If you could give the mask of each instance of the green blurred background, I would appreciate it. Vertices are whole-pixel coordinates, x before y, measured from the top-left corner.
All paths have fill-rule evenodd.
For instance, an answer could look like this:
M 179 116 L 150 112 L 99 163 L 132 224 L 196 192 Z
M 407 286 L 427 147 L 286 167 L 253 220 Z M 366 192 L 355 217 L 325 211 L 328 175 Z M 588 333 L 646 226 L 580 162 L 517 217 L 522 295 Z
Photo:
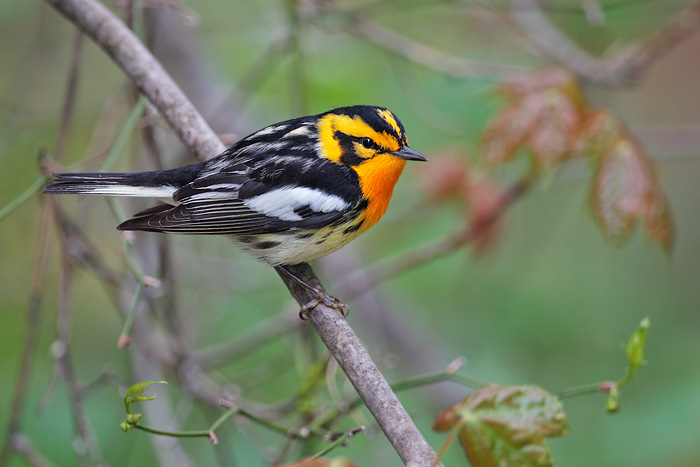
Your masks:
M 621 249 L 605 244 L 585 201 L 591 174 L 588 166 L 574 164 L 517 203 L 509 213 L 503 237 L 497 248 L 481 258 L 464 249 L 381 284 L 367 301 L 352 301 L 349 320 L 392 381 L 440 369 L 457 356 L 467 357 L 463 371 L 479 379 L 504 385 L 535 384 L 552 391 L 621 377 L 625 366 L 622 345 L 642 318 L 651 317 L 646 356 L 648 363 L 623 392 L 621 413 L 606 415 L 603 394 L 565 400 L 572 435 L 548 442 L 560 466 L 691 466 L 700 463 L 700 318 L 700 156 L 700 35 L 695 34 L 664 55 L 634 86 L 585 86 L 590 102 L 610 107 L 629 124 L 655 161 L 674 216 L 678 239 L 670 257 L 637 232 Z M 453 79 L 396 57 L 344 31 L 336 18 L 296 32 L 301 53 L 275 55 L 270 46 L 295 27 L 285 1 L 232 2 L 201 0 L 168 17 L 177 26 L 159 40 L 164 45 L 185 33 L 198 61 L 184 64 L 177 55 L 163 55 L 164 62 L 218 131 L 238 137 L 273 122 L 342 105 L 366 103 L 387 106 L 403 120 L 412 147 L 438 161 L 448 150 L 476 160 L 480 131 L 499 104 L 490 91 L 494 79 Z M 0 207 L 6 206 L 38 178 L 38 151 L 55 145 L 75 29 L 42 1 L 0 2 Z M 181 309 L 192 347 L 199 348 L 240 335 L 289 305 L 289 296 L 273 270 L 243 256 L 223 238 L 173 238 Z M 477 21 L 471 2 L 374 2 L 359 13 L 378 24 L 455 56 L 535 68 L 549 64 L 504 29 Z M 317 267 L 331 291 L 348 271 L 448 235 L 458 227 L 465 213 L 459 205 L 427 205 L 422 165 L 408 165 L 386 218 L 367 234 Z M 2 438 L 23 342 L 34 251 L 39 233 L 40 196 L 36 195 L 0 223 L 2 282 L 0 286 L 0 434 Z M 73 465 L 72 422 L 66 393 L 61 381 L 45 396 L 54 365 L 50 347 L 55 338 L 58 255 L 55 247 L 45 284 L 38 345 L 21 430 L 41 453 L 57 465 Z M 84 42 L 74 123 L 69 132 L 66 165 L 108 150 L 129 111 L 123 74 L 91 43 Z M 132 383 L 128 353 L 115 347 L 122 324 L 96 278 L 78 269 L 74 279 L 71 347 L 78 379 L 88 382 L 108 364 L 122 381 Z M 646 37 L 677 15 L 690 1 L 602 1 L 605 23 L 591 26 L 577 2 L 547 2 L 549 18 L 586 49 L 596 54 L 615 44 Z M 219 367 L 220 374 L 247 399 L 273 403 L 291 394 L 300 378 L 298 336 L 276 340 L 238 361 Z M 118 430 L 123 414 L 121 396 L 113 386 L 102 386 L 87 399 L 86 412 L 108 465 L 143 465 L 155 461 L 148 434 Z M 182 442 L 199 466 L 220 462 L 246 466 L 265 465 L 258 453 L 261 445 L 280 446 L 280 438 L 247 424 L 226 429 L 230 440 L 215 448 L 201 438 Z M 116 222 L 103 199 L 60 200 L 92 236 L 109 265 L 124 271 Z M 429 430 L 436 412 L 462 397 L 464 390 L 450 382 L 399 394 L 433 447 L 438 448 L 445 437 Z M 399 465 L 399 460 L 381 434 L 354 438 L 349 448 L 334 451 L 362 465 Z M 185 426 L 200 429 L 216 418 L 217 412 L 195 404 Z M 156 389 L 179 403 L 171 409 L 184 411 L 176 385 Z M 448 453 L 445 465 L 461 465 L 465 460 L 456 445 Z M 172 166 L 190 161 L 175 144 L 173 151 Z M 120 158 L 117 169 L 132 169 L 137 154 Z M 505 13 L 506 5 L 484 2 Z M 25 460 L 15 456 L 11 465 L 23 465 Z M 369 303 L 382 310 L 379 321 Z

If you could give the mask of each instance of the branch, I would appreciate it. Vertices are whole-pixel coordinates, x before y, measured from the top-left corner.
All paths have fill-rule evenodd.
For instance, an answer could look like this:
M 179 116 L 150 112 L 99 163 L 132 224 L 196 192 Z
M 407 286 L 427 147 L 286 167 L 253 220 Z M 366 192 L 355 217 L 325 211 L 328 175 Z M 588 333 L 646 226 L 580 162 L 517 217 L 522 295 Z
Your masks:
M 507 79 L 523 73 L 530 69 L 520 66 L 485 62 L 460 58 L 450 55 L 419 42 L 413 40 L 354 15 L 346 15 L 347 23 L 345 28 L 348 32 L 380 48 L 388 51 L 406 59 L 453 78 L 476 78 Z
M 335 309 L 319 304 L 307 314 L 308 320 L 326 345 L 397 452 L 406 465 L 417 466 L 430 465 L 435 457 L 435 453 L 422 436 L 402 405 L 372 360 L 362 343 L 339 312 Z M 302 264 L 295 266 L 286 266 L 292 273 L 305 282 L 324 292 L 326 291 L 308 264 Z M 315 298 L 309 292 L 287 277 L 279 274 L 299 304 L 304 305 Z
M 601 59 L 591 55 L 585 51 L 549 21 L 542 11 L 539 0 L 511 0 L 513 16 L 525 32 L 529 40 L 545 55 L 571 68 L 580 78 L 592 82 L 618 85 L 634 81 L 658 59 L 664 56 L 672 47 L 691 34 L 700 29 L 700 1 L 694 4 L 682 12 L 667 25 L 646 39 L 630 44 L 612 58 Z
M 46 0 L 96 42 L 125 72 L 160 111 L 186 147 L 198 155 L 209 157 L 225 149 L 211 129 L 161 66 L 124 24 L 102 5 L 92 0 Z M 430 464 L 435 457 L 435 453 L 422 436 L 351 328 L 335 309 L 319 305 L 308 314 L 309 321 L 343 369 L 404 463 L 416 467 Z M 319 289 L 324 289 L 309 266 L 303 264 L 291 268 L 296 275 Z M 294 297 L 299 304 L 307 303 L 312 299 L 304 289 L 283 279 Z

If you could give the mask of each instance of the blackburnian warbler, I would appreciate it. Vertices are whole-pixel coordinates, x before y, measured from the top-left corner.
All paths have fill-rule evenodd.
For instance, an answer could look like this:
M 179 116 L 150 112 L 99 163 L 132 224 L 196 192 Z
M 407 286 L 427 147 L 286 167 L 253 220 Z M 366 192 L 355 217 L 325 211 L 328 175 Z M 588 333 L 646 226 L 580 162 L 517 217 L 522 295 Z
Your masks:
M 426 161 L 424 156 L 408 147 L 404 127 L 396 116 L 385 108 L 370 106 L 341 107 L 318 115 L 297 118 L 268 126 L 242 139 L 221 154 L 205 162 L 169 170 L 137 173 L 58 173 L 42 192 L 50 194 L 88 194 L 148 197 L 172 197 L 175 204 L 162 204 L 139 213 L 116 228 L 123 230 L 137 230 L 185 234 L 217 234 L 230 236 L 247 251 L 296 280 L 284 267 L 309 261 L 326 255 L 340 248 L 374 225 L 385 212 L 394 188 L 407 160 Z

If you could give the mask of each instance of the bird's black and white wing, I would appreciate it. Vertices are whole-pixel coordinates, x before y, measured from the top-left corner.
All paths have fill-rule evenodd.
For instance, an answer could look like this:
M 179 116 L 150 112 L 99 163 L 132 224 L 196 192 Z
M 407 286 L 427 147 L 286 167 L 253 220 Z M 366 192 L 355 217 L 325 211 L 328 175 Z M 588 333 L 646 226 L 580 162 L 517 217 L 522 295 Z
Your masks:
M 353 172 L 340 165 L 316 158 L 279 156 L 274 158 L 263 158 L 241 162 L 231 162 L 227 165 L 203 170 L 195 180 L 174 192 L 173 199 L 179 204 L 175 206 L 165 205 L 150 209 L 121 224 L 118 228 L 122 230 L 141 230 L 189 234 L 248 235 L 277 232 L 293 228 L 318 228 L 335 222 L 346 214 L 357 204 L 361 197 Z

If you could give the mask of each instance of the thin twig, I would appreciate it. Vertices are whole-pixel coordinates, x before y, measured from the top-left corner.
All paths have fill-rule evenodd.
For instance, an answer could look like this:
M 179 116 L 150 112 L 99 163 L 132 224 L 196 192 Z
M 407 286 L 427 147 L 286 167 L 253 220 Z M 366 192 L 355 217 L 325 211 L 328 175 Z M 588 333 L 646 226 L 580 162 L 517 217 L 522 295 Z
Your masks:
M 68 129 L 71 125 L 74 111 L 75 95 L 77 90 L 82 50 L 83 36 L 80 32 L 76 31 L 74 36 L 69 73 L 66 85 L 65 96 L 61 112 L 60 124 L 54 152 L 54 158 L 60 162 L 62 161 L 68 136 Z
M 0 222 L 7 216 L 29 199 L 37 192 L 42 188 L 46 181 L 46 177 L 42 176 L 34 181 L 30 186 L 13 200 L 0 210 Z
M 141 304 L 145 285 L 142 281 L 139 281 L 133 295 L 132 303 L 126 316 L 123 324 L 121 332 L 118 338 L 117 346 L 120 350 L 131 344 L 132 340 L 130 336 L 134 318 Z
M 99 249 L 92 243 L 90 239 L 76 222 L 64 212 L 61 218 L 61 227 L 63 232 L 72 248 L 68 252 L 72 264 L 85 268 L 97 277 L 105 286 L 111 298 L 113 298 L 115 304 L 119 305 L 118 293 L 124 285 L 124 280 L 118 273 L 105 264 L 99 253 Z
M 361 426 L 349 430 L 338 437 L 328 446 L 311 457 L 310 456 L 309 460 L 317 459 L 327 454 L 336 448 L 342 445 L 346 445 L 349 438 L 351 438 L 359 433 L 365 431 L 365 426 Z
M 26 334 L 23 340 L 23 347 L 17 375 L 9 408 L 7 434 L 0 452 L 0 465 L 8 465 L 12 449 L 15 448 L 12 443 L 12 437 L 18 434 L 20 427 L 28 386 L 32 371 L 37 343 L 39 327 L 41 321 L 40 317 L 41 305 L 43 297 L 44 279 L 47 268 L 51 242 L 52 210 L 45 203 L 42 208 L 39 226 L 39 236 L 35 250 L 34 261 L 26 320 Z
M 108 383 L 118 389 L 119 393 L 124 393 L 129 387 L 117 377 L 113 368 L 109 365 L 106 365 L 97 376 L 90 381 L 80 385 L 79 389 L 82 396 L 86 397 L 98 388 Z
M 591 383 L 575 387 L 565 389 L 560 391 L 556 394 L 559 399 L 563 399 L 596 393 L 599 394 L 603 392 L 603 387 L 606 383 Z M 614 383 L 607 383 L 608 384 L 616 384 Z
M 236 414 L 240 412 L 240 409 L 234 407 L 225 412 L 207 429 L 203 430 L 185 431 L 171 431 L 163 430 L 146 426 L 139 423 L 135 424 L 134 427 L 153 434 L 174 437 L 207 437 L 214 444 L 218 444 L 218 439 L 215 434 L 216 430 L 228 420 Z
M 89 465 L 104 465 L 95 434 L 85 414 L 82 394 L 76 378 L 70 351 L 71 311 L 71 295 L 72 267 L 69 252 L 72 248 L 69 243 L 69 236 L 65 235 L 62 228 L 62 213 L 53 199 L 48 202 L 54 210 L 54 216 L 57 222 L 60 240 L 60 258 L 59 291 L 57 317 L 57 339 L 52 346 L 53 353 L 67 388 L 73 420 L 83 446 L 74 445 L 75 454 L 82 460 L 81 464 L 85 463 L 83 457 L 87 454 L 89 458 Z
M 528 71 L 528 68 L 512 65 L 485 62 L 460 58 L 452 56 L 389 30 L 355 15 L 346 15 L 347 22 L 345 26 L 346 31 L 382 49 L 390 52 L 442 74 L 455 78 L 486 78 L 498 80 L 510 78 Z

